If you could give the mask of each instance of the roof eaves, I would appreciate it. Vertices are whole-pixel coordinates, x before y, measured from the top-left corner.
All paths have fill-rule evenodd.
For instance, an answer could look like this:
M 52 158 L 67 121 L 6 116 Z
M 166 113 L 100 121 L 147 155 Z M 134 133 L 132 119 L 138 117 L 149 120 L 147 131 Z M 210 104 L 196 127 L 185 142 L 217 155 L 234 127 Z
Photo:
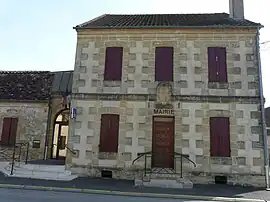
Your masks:
M 75 28 L 78 29 L 144 29 L 148 28 L 155 29 L 161 28 L 170 29 L 180 28 L 184 29 L 191 28 L 261 28 L 265 27 L 259 24 L 257 25 L 218 25 L 194 26 L 98 26 L 80 27 Z
M 14 102 L 18 103 L 16 102 L 25 103 L 48 103 L 49 99 L 50 98 L 45 98 L 47 99 L 37 100 L 30 100 L 32 99 L 27 100 L 21 99 L 23 100 L 15 99 L 0 99 L 0 103 L 7 102 Z
M 108 14 L 104 14 L 102 15 L 101 15 L 95 18 L 88 21 L 75 26 L 75 27 L 72 28 L 75 29 L 81 28 L 86 25 L 90 23 L 98 20 L 106 16 Z

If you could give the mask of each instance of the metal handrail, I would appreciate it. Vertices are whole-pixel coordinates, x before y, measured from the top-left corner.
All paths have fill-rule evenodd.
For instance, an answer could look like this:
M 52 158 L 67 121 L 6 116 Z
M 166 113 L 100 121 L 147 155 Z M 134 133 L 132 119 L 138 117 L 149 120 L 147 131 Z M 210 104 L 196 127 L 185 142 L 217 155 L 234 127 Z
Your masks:
M 66 145 L 65 148 L 69 151 L 74 155 L 77 153 L 75 152 Z M 59 146 L 57 144 L 53 144 L 53 146 Z
M 148 154 L 149 154 L 153 153 L 151 151 L 149 152 L 140 153 L 140 154 L 137 158 L 132 161 L 132 165 L 138 160 L 142 157 Z
M 75 152 L 67 146 L 66 147 L 68 151 L 69 151 L 74 155 L 77 153 Z
M 190 163 L 192 163 L 194 167 L 196 167 L 196 163 L 189 158 L 188 155 L 183 154 L 176 152 L 175 152 L 171 154 L 175 162 L 173 163 L 176 163 L 176 160 L 178 157 L 179 156 L 181 160 L 181 165 L 180 169 L 181 179 L 183 176 L 183 158 L 187 159 Z M 158 155 L 156 153 L 149 151 L 151 152 L 145 152 L 140 154 L 137 158 L 132 161 L 132 165 L 141 158 L 144 157 L 144 175 L 146 175 L 147 171 L 147 158 L 149 154 L 150 154 L 149 158 L 150 157 L 154 155 Z M 176 171 L 174 169 L 169 169 L 171 173 L 172 172 L 176 174 Z M 150 171 L 151 173 L 152 171 L 152 167 L 151 167 Z M 167 173 L 169 172 L 165 169 L 160 169 L 162 170 L 166 170 L 167 172 Z M 159 170 L 158 173 L 160 172 Z
M 22 146 L 26 146 L 28 148 L 26 149 L 25 164 L 29 163 L 28 162 L 29 146 L 30 145 L 29 142 L 25 142 L 21 143 L 15 143 L 13 147 L 13 151 L 12 158 L 11 168 L 10 175 L 13 175 L 15 160 L 16 162 L 16 148 L 20 147 L 19 148 L 18 162 L 20 162 L 21 158 L 21 156 Z
M 180 156 L 185 158 L 186 159 L 194 165 L 194 167 L 196 167 L 196 163 L 189 158 L 188 155 L 175 152 L 173 152 L 177 155 L 181 155 Z

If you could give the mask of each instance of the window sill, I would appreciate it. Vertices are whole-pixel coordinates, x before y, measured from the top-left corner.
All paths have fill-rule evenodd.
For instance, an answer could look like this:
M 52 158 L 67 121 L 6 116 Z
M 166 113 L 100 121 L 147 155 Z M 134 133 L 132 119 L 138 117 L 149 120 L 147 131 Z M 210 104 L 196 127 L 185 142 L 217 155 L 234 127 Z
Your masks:
M 208 82 L 208 88 L 211 89 L 229 89 L 229 83 L 227 82 Z

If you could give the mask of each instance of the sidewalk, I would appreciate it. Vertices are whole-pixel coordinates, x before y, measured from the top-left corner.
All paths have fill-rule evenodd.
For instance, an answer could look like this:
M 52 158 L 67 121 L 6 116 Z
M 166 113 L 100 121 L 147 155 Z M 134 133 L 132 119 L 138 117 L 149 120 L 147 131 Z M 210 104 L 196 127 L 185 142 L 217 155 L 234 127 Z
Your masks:
M 183 195 L 187 195 L 187 198 L 192 198 L 192 196 L 196 198 L 207 199 L 218 197 L 234 198 L 238 198 L 241 200 L 224 200 L 225 201 L 242 201 L 248 201 L 244 199 L 255 199 L 253 200 L 260 199 L 270 201 L 270 191 L 249 187 L 245 187 L 224 185 L 194 185 L 194 189 L 173 189 L 151 188 L 139 188 L 133 186 L 133 181 L 122 180 L 106 179 L 100 179 L 86 178 L 82 177 L 71 181 L 66 182 L 62 181 L 54 181 L 33 179 L 6 177 L 0 173 L 0 188 L 15 188 L 38 189 L 45 190 L 68 191 L 90 193 L 110 194 L 110 191 L 115 192 L 114 194 L 133 195 L 133 193 L 137 196 L 142 195 L 146 195 L 150 196 L 152 193 L 154 197 L 160 195 L 162 198 L 162 195 L 167 198 L 171 198 L 169 197 L 176 198 L 172 195 L 176 195 L 184 197 Z M 24 185 L 22 186 L 16 186 L 18 185 Z M 53 189 L 56 188 L 61 188 L 59 189 Z

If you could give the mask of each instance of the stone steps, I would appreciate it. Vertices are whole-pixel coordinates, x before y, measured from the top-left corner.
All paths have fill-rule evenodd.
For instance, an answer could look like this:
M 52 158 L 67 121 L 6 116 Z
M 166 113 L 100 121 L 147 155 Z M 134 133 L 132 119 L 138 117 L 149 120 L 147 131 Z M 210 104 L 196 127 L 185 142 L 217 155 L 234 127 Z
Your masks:
M 23 178 L 42 179 L 49 180 L 66 181 L 70 181 L 76 178 L 77 178 L 77 176 L 71 174 L 71 171 L 65 170 L 65 166 L 53 165 L 37 165 L 20 163 L 16 163 L 14 166 L 13 175 L 10 175 L 11 168 L 11 164 L 9 164 L 3 168 L 3 167 L 0 168 L 1 170 L 0 171 L 4 173 L 6 176 L 11 177 L 19 177 Z
M 178 175 L 174 174 L 148 174 L 145 176 L 143 176 L 139 178 L 136 178 L 134 182 L 135 186 L 152 187 L 168 188 L 185 189 L 191 189 L 193 188 L 193 184 L 190 180 L 186 178 L 182 178 Z

